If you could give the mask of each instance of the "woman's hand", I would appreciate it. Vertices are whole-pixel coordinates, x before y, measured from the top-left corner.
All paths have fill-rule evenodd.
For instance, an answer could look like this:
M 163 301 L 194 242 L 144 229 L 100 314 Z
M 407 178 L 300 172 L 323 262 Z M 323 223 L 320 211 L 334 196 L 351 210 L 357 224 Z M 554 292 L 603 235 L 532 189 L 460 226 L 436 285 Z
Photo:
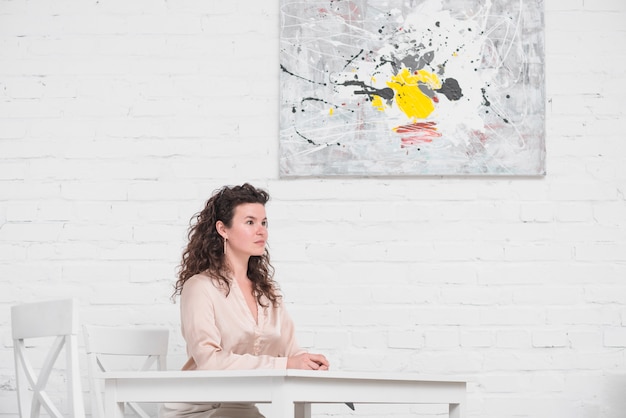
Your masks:
M 304 353 L 299 355 L 293 356 L 288 358 L 287 365 L 287 369 L 319 370 L 329 370 L 329 363 L 325 356 L 320 354 Z

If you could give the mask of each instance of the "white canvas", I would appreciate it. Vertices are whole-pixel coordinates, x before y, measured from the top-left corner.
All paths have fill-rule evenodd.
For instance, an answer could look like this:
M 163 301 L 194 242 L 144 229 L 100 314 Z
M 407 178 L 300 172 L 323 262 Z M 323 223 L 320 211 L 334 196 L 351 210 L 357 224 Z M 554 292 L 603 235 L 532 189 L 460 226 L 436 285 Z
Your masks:
M 280 38 L 280 176 L 522 175 L 545 175 L 545 110 L 543 1 L 513 0 L 402 0 L 306 1 L 282 0 Z

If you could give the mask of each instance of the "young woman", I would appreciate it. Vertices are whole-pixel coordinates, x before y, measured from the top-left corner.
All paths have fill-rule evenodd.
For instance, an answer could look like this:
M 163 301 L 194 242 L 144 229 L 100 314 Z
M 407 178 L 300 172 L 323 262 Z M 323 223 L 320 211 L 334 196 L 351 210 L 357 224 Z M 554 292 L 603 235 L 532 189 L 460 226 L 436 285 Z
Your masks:
M 221 188 L 207 201 L 203 210 L 195 216 L 188 234 L 189 242 L 183 254 L 174 296 L 180 295 L 181 326 L 189 358 L 182 370 L 219 370 L 232 369 L 287 368 L 317 370 L 328 370 L 329 362 L 323 355 L 308 353 L 299 347 L 296 341 L 294 325 L 285 308 L 273 277 L 273 271 L 266 246 L 268 235 L 265 205 L 269 198 L 269 194 L 246 183 L 240 186 Z M 208 404 L 170 403 L 163 406 L 162 414 L 163 418 L 263 418 L 253 404 Z

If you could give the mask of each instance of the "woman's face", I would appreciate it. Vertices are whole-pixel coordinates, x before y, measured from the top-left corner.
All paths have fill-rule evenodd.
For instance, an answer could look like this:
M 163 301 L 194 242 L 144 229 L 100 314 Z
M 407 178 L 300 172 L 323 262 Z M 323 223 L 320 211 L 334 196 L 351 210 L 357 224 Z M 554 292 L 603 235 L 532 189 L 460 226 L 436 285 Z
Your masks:
M 229 228 L 220 221 L 217 222 L 216 227 L 221 236 L 226 239 L 225 252 L 238 258 L 242 257 L 259 256 L 263 255 L 268 237 L 266 212 L 263 204 L 257 203 L 245 203 L 235 207 L 233 218 Z

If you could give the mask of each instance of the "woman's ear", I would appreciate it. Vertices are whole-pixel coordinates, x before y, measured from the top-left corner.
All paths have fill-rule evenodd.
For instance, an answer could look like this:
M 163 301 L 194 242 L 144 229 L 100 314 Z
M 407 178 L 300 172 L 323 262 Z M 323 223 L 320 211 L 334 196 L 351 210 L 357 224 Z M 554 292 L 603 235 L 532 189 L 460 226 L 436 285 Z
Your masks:
M 218 220 L 216 223 L 216 229 L 222 238 L 227 239 L 227 235 L 226 228 L 223 222 Z

